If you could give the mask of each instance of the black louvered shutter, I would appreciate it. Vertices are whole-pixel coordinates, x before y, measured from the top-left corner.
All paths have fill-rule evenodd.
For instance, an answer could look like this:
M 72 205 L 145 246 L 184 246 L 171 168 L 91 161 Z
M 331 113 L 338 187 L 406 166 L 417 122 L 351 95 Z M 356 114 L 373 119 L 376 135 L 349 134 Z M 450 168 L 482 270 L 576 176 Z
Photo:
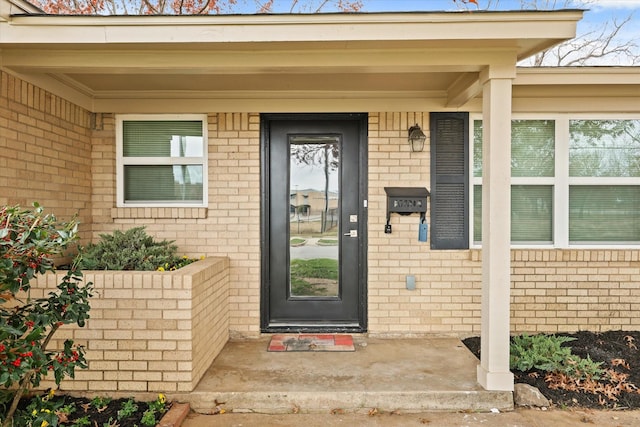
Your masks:
M 469 245 L 469 135 L 469 113 L 431 113 L 430 119 L 431 167 L 431 249 L 467 249 Z

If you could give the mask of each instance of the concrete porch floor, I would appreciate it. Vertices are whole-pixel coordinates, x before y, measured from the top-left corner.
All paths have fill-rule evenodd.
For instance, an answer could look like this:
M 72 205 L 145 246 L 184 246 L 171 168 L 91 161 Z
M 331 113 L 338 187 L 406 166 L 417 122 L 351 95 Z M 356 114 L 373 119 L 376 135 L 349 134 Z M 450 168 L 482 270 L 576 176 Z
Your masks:
M 478 361 L 459 339 L 451 338 L 389 339 L 373 338 L 354 334 L 355 352 L 267 352 L 269 335 L 255 340 L 229 341 L 193 392 L 171 396 L 176 400 L 190 403 L 192 410 L 206 414 L 215 410 L 217 401 L 228 412 L 250 412 L 271 414 L 294 413 L 326 413 L 333 410 L 352 412 L 368 411 L 373 408 L 386 411 L 420 412 L 427 411 L 488 411 L 495 407 L 501 411 L 513 409 L 512 392 L 486 392 L 476 381 L 476 368 Z

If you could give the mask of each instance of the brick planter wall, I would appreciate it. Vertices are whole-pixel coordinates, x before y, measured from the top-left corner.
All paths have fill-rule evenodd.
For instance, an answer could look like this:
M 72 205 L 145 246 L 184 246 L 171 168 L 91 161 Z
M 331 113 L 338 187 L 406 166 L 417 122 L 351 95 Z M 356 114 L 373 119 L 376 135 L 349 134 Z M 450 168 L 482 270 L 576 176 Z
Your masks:
M 116 392 L 126 391 L 139 392 L 188 392 L 193 390 L 204 373 L 229 339 L 229 262 L 227 258 L 210 257 L 173 272 L 84 271 L 85 281 L 94 283 L 95 294 L 91 301 L 91 318 L 84 328 L 66 326 L 60 329 L 51 347 L 61 346 L 64 339 L 70 338 L 87 349 L 88 370 L 77 370 L 75 379 L 63 380 L 61 389 L 68 391 Z M 55 289 L 64 273 L 46 275 L 38 279 L 32 290 L 32 296 L 39 297 Z M 50 387 L 53 383 L 43 382 L 42 387 Z

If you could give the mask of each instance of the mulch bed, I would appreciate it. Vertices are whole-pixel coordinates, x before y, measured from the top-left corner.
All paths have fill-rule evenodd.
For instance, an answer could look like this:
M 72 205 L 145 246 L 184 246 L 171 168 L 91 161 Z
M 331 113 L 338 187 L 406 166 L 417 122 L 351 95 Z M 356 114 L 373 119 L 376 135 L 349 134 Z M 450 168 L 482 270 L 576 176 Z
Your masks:
M 524 383 L 529 384 L 539 389 L 541 393 L 557 407 L 578 407 L 598 409 L 640 409 L 640 393 L 638 389 L 640 385 L 640 331 L 612 331 L 601 333 L 582 331 L 577 333 L 563 333 L 554 335 L 576 338 L 575 340 L 564 344 L 572 349 L 572 353 L 583 358 L 590 357 L 593 361 L 602 362 L 602 369 L 611 368 L 616 372 L 628 375 L 626 382 L 627 387 L 616 396 L 611 396 L 601 392 L 577 391 L 550 388 L 549 383 L 545 381 L 546 373 L 535 369 L 525 372 L 513 371 L 516 383 Z M 480 358 L 480 337 L 472 337 L 462 341 L 476 357 Z
M 121 399 L 108 399 L 104 405 L 97 405 L 91 399 L 61 394 L 51 398 L 50 402 L 62 402 L 62 405 L 74 405 L 75 410 L 67 415 L 60 415 L 59 426 L 66 426 L 109 427 L 142 427 L 151 425 L 142 423 L 145 411 L 149 409 L 149 402 L 136 401 L 137 409 L 126 416 L 119 415 L 118 412 L 122 409 L 123 403 L 131 399 L 119 398 Z M 155 412 L 155 421 L 151 426 L 155 426 L 162 419 L 163 413 Z M 29 399 L 23 399 L 20 406 L 24 408 L 29 403 Z M 164 406 L 168 410 L 171 406 L 168 404 Z M 86 423 L 88 419 L 89 424 Z

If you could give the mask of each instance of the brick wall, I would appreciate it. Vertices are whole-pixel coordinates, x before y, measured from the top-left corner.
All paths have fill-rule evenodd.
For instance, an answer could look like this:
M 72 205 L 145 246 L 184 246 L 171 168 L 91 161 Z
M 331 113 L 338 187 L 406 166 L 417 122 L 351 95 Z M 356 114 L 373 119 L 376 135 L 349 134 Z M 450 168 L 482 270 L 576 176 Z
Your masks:
M 512 250 L 512 295 L 511 314 L 512 330 L 518 332 L 559 332 L 583 330 L 597 331 L 616 330 L 640 330 L 640 250 L 608 250 Z
M 63 99 L 0 70 L 0 204 L 31 206 L 35 200 L 62 220 L 67 220 L 78 213 L 82 232 L 91 232 L 91 132 L 93 114 Z
M 93 199 L 94 239 L 98 234 L 144 225 L 148 233 L 158 239 L 174 240 L 182 254 L 197 257 L 202 255 L 228 257 L 230 261 L 230 288 L 229 305 L 230 327 L 234 334 L 256 336 L 259 332 L 260 280 L 260 185 L 259 114 L 232 113 L 226 114 L 209 114 L 208 121 L 208 155 L 209 203 L 207 208 L 116 208 L 116 189 L 115 116 L 111 114 L 102 115 L 102 129 L 93 139 L 94 178 Z
M 407 129 L 417 122 L 429 136 L 429 113 L 370 113 L 369 118 L 369 191 L 368 254 L 369 330 L 375 334 L 391 335 L 400 334 L 451 333 L 474 330 L 479 324 L 479 320 L 469 323 L 479 311 L 479 285 L 473 280 L 481 274 L 480 265 L 470 260 L 468 251 L 430 251 L 428 243 L 418 242 L 419 215 L 402 216 L 395 214 L 391 215 L 392 234 L 384 234 L 386 219 L 386 201 L 385 186 L 430 187 L 429 163 L 430 159 L 429 140 L 425 144 L 424 152 L 412 153 L 407 142 Z M 416 277 L 416 291 L 406 290 L 405 279 L 408 274 Z
M 193 390 L 229 338 L 228 307 L 229 288 L 228 259 L 211 257 L 173 272 L 142 272 L 84 271 L 85 282 L 94 282 L 94 295 L 91 299 L 90 318 L 84 328 L 66 326 L 60 329 L 51 344 L 51 348 L 61 348 L 64 339 L 70 339 L 87 349 L 88 370 L 77 370 L 75 379 L 62 381 L 62 389 L 70 391 L 115 392 L 131 391 L 140 392 L 188 392 Z M 32 291 L 33 297 L 41 297 L 56 287 L 62 275 L 49 274 L 39 279 Z M 55 386 L 51 381 L 43 383 L 42 387 Z
M 471 335 L 480 333 L 482 271 L 481 250 L 431 251 L 428 243 L 418 242 L 418 216 L 391 215 L 393 234 L 383 234 L 386 217 L 386 203 L 385 186 L 417 186 L 430 188 L 429 166 L 430 162 L 428 140 L 423 153 L 410 153 L 406 137 L 407 128 L 417 122 L 428 136 L 429 115 L 414 113 L 372 113 L 369 117 L 369 246 L 368 251 L 369 329 L 372 334 L 409 336 L 437 333 Z M 511 332 L 554 332 L 583 330 L 640 329 L 640 250 L 559 250 L 553 249 L 523 250 L 515 249 L 511 251 L 512 283 Z M 416 277 L 416 290 L 406 290 L 405 279 L 408 274 Z
M 259 114 L 233 113 L 208 114 L 209 205 L 201 209 L 161 209 L 117 208 L 115 186 L 115 115 L 90 113 L 3 73 L 0 95 L 0 143 L 11 158 L 0 157 L 0 178 L 6 183 L 1 202 L 22 202 L 22 198 L 35 199 L 69 213 L 68 200 L 80 209 L 85 227 L 93 223 L 92 236 L 145 224 L 149 233 L 158 238 L 174 240 L 183 254 L 191 256 L 224 256 L 229 258 L 229 328 L 232 335 L 255 336 L 259 334 L 260 312 L 260 143 Z M 430 251 L 429 244 L 417 241 L 418 216 L 392 215 L 393 234 L 384 234 L 386 211 L 385 186 L 418 186 L 430 188 L 430 155 L 428 141 L 422 153 L 411 153 L 406 139 L 408 127 L 417 122 L 429 136 L 429 114 L 408 112 L 382 113 L 369 113 L 368 312 L 369 329 L 372 334 L 406 336 L 439 333 L 468 335 L 478 333 L 480 326 L 481 263 L 479 250 L 455 251 Z M 513 288 L 512 331 L 550 331 L 592 329 L 639 328 L 636 301 L 640 296 L 634 285 L 638 281 L 639 251 L 613 250 L 583 251 L 573 250 L 513 250 L 512 255 Z M 50 175 L 31 174 L 36 180 L 13 179 L 16 174 L 24 176 L 31 163 L 25 159 L 23 135 L 17 128 L 30 130 L 40 125 L 52 131 L 38 134 L 50 139 L 37 139 L 42 149 L 57 150 L 51 163 L 65 169 L 59 173 L 50 170 Z M 49 192 L 41 189 L 63 179 L 65 191 Z M 416 277 L 416 291 L 406 291 L 405 278 L 408 274 Z M 67 153 L 71 148 L 81 150 L 68 164 Z M 66 178 L 67 168 L 81 178 Z M 30 118 L 31 127 L 21 124 Z

